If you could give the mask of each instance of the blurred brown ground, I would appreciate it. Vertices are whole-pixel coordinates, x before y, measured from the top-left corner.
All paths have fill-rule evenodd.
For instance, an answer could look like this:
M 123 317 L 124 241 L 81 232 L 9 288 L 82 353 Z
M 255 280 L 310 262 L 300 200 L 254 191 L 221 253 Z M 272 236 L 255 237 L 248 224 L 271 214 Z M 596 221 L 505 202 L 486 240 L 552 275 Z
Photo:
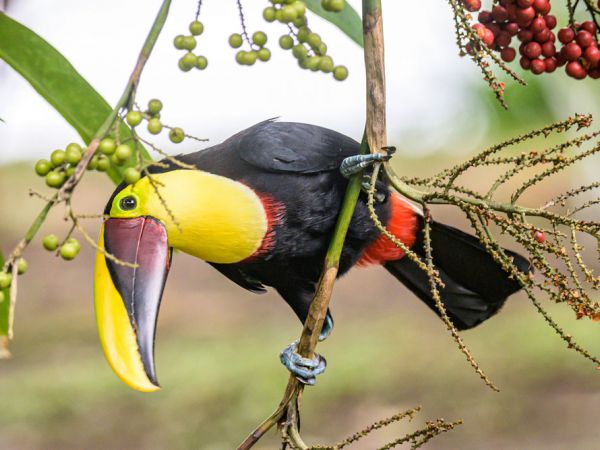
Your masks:
M 288 306 L 273 293 L 259 297 L 239 289 L 203 262 L 177 253 L 164 297 L 157 338 L 157 369 L 163 390 L 154 394 L 138 394 L 121 383 L 105 363 L 96 335 L 92 299 L 93 251 L 86 247 L 76 261 L 68 264 L 41 249 L 39 237 L 26 253 L 31 269 L 21 280 L 11 361 L 0 361 L 0 450 L 85 449 L 232 449 L 278 404 L 288 376 L 278 360 L 278 351 L 299 335 L 300 326 Z M 381 418 L 421 404 L 424 409 L 412 423 L 390 426 L 355 448 L 374 448 L 422 425 L 425 420 L 440 417 L 466 420 L 463 426 L 432 441 L 428 449 L 600 449 L 600 430 L 596 424 L 600 405 L 600 376 L 594 366 L 566 348 L 522 295 L 515 296 L 495 319 L 463 335 L 483 368 L 502 390 L 495 394 L 482 383 L 458 351 L 441 321 L 382 269 L 355 270 L 337 285 L 333 306 L 336 327 L 330 339 L 318 347 L 330 362 L 327 373 L 304 396 L 302 430 L 308 443 L 330 444 Z M 27 196 L 27 187 L 43 190 L 42 182 L 33 176 L 30 163 L 0 168 L 0 245 L 7 252 L 24 232 L 42 203 Z M 113 187 L 103 176 L 93 175 L 76 196 L 79 213 L 100 212 Z M 555 317 L 594 353 L 600 353 L 597 324 L 575 321 L 568 309 L 546 304 Z M 65 234 L 66 226 L 57 210 L 41 233 Z M 256 448 L 279 448 L 273 433 Z M 99 223 L 91 220 L 87 230 L 95 237 Z M 441 209 L 436 217 L 457 221 Z M 545 186 L 546 191 L 560 190 L 562 185 Z

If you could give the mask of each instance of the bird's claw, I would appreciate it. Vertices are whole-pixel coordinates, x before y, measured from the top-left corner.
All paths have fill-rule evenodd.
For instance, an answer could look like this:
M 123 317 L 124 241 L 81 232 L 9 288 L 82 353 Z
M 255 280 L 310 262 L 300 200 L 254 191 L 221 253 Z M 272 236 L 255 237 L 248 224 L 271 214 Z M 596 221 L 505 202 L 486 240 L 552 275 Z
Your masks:
M 308 385 L 314 385 L 316 382 L 316 376 L 324 372 L 326 368 L 326 359 L 316 353 L 313 359 L 303 357 L 296 352 L 297 346 L 299 341 L 294 341 L 281 352 L 280 359 L 283 365 L 302 383 Z
M 355 155 L 345 158 L 340 165 L 340 172 L 345 178 L 349 178 L 353 175 L 374 164 L 380 162 L 384 162 L 389 160 L 395 151 L 395 147 L 384 147 L 383 149 L 387 151 L 387 154 L 376 153 L 363 155 Z

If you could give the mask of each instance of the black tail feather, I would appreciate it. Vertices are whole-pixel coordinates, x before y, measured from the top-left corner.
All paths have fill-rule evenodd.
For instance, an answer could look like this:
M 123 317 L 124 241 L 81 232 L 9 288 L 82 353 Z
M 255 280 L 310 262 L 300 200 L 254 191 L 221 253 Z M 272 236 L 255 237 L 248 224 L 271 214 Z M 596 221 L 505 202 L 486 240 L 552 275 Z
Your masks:
M 472 328 L 495 314 L 502 306 L 508 297 L 522 288 L 517 280 L 511 279 L 507 273 L 494 261 L 477 238 L 455 228 L 434 222 L 431 228 L 431 234 L 433 261 L 445 286 L 440 289 L 441 298 L 449 316 L 458 329 Z M 431 295 L 428 276 L 409 258 L 405 257 L 399 260 L 386 263 L 385 268 L 437 313 L 439 312 Z M 528 273 L 531 269 L 529 261 L 523 257 L 509 250 L 504 251 L 513 258 L 514 263 L 521 272 Z M 423 233 L 421 230 L 411 249 L 424 259 Z

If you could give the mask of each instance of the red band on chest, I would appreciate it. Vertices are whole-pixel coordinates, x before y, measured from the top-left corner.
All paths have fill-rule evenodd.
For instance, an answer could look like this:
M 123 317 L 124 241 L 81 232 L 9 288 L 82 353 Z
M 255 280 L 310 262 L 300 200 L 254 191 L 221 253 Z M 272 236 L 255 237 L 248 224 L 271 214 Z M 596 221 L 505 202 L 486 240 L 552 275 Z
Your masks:
M 386 226 L 387 230 L 400 240 L 403 244 L 410 248 L 413 244 L 416 238 L 417 228 L 418 224 L 417 219 L 416 212 L 410 203 L 399 195 L 392 193 L 390 196 L 390 208 L 391 206 L 390 218 Z M 399 260 L 404 256 L 404 252 L 399 248 L 389 239 L 385 235 L 381 234 L 370 246 L 366 248 L 356 264 L 359 266 L 365 266 L 373 264 L 383 264 L 389 261 Z
M 285 213 L 285 205 L 268 194 L 257 194 L 263 206 L 267 220 L 267 230 L 260 246 L 248 259 L 253 259 L 265 255 L 275 247 L 275 227 L 281 223 Z

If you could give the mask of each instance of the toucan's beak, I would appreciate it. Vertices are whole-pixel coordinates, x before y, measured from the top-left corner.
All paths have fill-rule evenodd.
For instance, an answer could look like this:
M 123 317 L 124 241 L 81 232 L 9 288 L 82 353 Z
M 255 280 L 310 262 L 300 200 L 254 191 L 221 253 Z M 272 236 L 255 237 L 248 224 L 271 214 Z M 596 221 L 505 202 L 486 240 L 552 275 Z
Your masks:
M 131 219 L 111 218 L 106 220 L 100 235 L 99 246 L 119 261 L 117 261 L 99 251 L 96 259 L 95 278 L 95 309 L 100 338 L 107 360 L 118 376 L 127 384 L 134 389 L 145 392 L 155 391 L 160 388 L 156 377 L 154 359 L 154 340 L 159 307 L 170 265 L 171 251 L 168 245 L 166 229 L 160 222 L 150 217 L 140 217 Z

